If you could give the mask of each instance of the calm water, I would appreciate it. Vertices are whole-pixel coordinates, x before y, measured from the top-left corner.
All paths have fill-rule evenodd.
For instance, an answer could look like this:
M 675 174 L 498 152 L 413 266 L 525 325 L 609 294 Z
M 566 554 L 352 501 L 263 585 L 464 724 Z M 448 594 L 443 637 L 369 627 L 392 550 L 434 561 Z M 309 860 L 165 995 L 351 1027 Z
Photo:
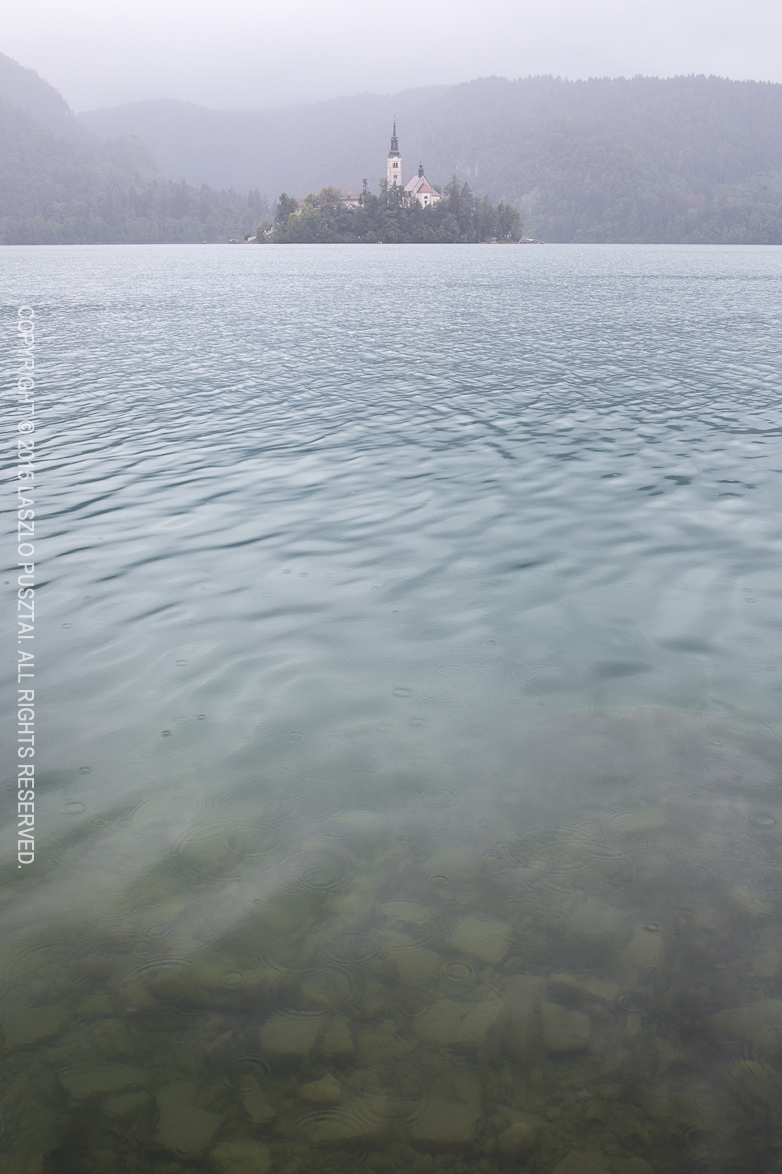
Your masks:
M 782 577 L 782 442 L 779 403 L 782 249 L 648 246 L 166 247 L 4 248 L 5 330 L 13 348 L 17 304 L 36 307 L 38 396 L 37 857 L 22 871 L 15 862 L 14 684 L 5 669 L 2 723 L 8 740 L 0 876 L 0 1142 L 10 1174 L 340 1174 L 344 1172 L 529 1174 L 762 1174 L 782 1168 Z M 16 555 L 6 541 L 5 612 L 12 619 Z M 14 523 L 10 479 L 2 508 Z

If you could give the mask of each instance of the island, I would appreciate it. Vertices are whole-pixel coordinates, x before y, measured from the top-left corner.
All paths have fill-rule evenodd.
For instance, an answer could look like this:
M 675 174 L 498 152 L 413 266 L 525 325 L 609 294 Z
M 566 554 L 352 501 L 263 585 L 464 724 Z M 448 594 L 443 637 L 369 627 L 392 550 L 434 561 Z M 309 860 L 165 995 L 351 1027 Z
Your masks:
M 256 243 L 450 243 L 517 242 L 521 240 L 523 227 L 518 210 L 510 204 L 493 205 L 487 196 L 478 197 L 454 175 L 443 191 L 428 181 L 421 163 L 416 175 L 403 185 L 402 160 L 394 121 L 385 177 L 381 182 L 379 196 L 371 192 L 365 178 L 362 191 L 327 187 L 303 197 L 294 197 L 282 192 L 277 204 L 274 222 L 259 225 L 255 239 Z

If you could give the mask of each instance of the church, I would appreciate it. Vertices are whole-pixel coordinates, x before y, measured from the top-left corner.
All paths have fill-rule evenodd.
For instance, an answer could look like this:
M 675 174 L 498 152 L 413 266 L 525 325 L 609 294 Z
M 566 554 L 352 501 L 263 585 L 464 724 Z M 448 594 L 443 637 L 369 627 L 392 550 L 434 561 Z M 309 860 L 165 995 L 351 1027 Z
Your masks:
M 387 160 L 387 179 L 389 191 L 392 187 L 403 187 L 405 202 L 410 203 L 415 199 L 423 208 L 436 203 L 441 199 L 440 195 L 429 183 L 424 174 L 423 165 L 419 164 L 418 173 L 403 186 L 402 181 L 402 161 L 399 149 L 395 120 L 394 120 L 390 151 Z

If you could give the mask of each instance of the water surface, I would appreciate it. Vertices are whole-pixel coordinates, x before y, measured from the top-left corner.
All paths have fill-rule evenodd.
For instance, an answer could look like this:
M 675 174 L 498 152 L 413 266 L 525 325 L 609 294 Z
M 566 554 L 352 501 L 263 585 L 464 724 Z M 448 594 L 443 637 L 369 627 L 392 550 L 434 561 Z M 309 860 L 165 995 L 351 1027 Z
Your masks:
M 4 249 L 7 330 L 23 301 L 36 307 L 38 395 L 38 847 L 35 865 L 17 871 L 12 785 L 3 812 L 0 979 L 5 1052 L 0 1114 L 14 1174 L 390 1171 L 567 1174 L 767 1173 L 779 1159 L 782 1032 L 781 586 L 780 249 L 635 246 L 128 247 Z M 12 737 L 15 682 L 8 679 L 3 721 Z M 15 560 L 9 540 L 5 592 L 13 600 Z

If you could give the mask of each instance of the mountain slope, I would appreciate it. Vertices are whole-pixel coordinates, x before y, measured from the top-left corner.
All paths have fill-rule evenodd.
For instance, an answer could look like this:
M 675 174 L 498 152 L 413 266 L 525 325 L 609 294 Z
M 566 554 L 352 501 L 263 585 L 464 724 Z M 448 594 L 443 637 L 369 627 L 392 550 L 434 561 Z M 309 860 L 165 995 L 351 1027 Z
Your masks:
M 406 178 L 423 159 L 428 177 L 443 185 L 455 173 L 479 194 L 520 207 L 527 231 L 551 241 L 637 241 L 782 243 L 782 85 L 691 76 L 674 78 L 595 79 L 573 82 L 548 76 L 520 79 L 485 78 L 452 87 L 432 87 L 388 97 L 366 94 L 313 105 L 253 114 L 208 111 L 185 103 L 142 103 L 79 115 L 84 125 L 103 134 L 135 133 L 148 144 L 164 176 L 220 186 L 257 187 L 273 199 L 283 190 L 299 196 L 327 185 L 359 187 L 366 177 L 374 190 L 384 172 L 391 119 L 397 117 Z
M 33 70 L 22 66 L 10 57 L 0 54 L 0 100 L 21 110 L 36 122 L 57 134 L 76 139 L 84 139 L 88 137 L 83 127 L 74 117 L 68 105 L 58 91 Z
M 103 136 L 135 134 L 147 144 L 163 174 L 170 179 L 243 190 L 258 188 L 274 199 L 283 189 L 300 194 L 318 190 L 327 184 L 358 188 L 366 177 L 374 190 L 385 171 L 385 157 L 394 116 L 408 127 L 406 149 L 416 151 L 412 129 L 422 107 L 448 91 L 448 87 L 427 87 L 390 96 L 363 94 L 310 105 L 260 112 L 227 112 L 210 110 L 191 103 L 168 100 L 152 100 L 78 114 L 84 126 Z
M 747 241 L 782 243 L 782 86 L 704 77 L 597 79 L 578 83 L 543 77 L 519 80 L 485 79 L 456 87 L 426 110 L 421 139 L 432 170 L 456 171 L 477 189 L 517 204 L 529 230 L 550 240 Z
M 197 190 L 162 179 L 148 148 L 135 136 L 101 140 L 78 123 L 59 94 L 36 74 L 0 54 L 0 243 L 13 244 L 216 240 L 252 231 L 266 209 L 256 192 L 247 198 L 203 188 Z

